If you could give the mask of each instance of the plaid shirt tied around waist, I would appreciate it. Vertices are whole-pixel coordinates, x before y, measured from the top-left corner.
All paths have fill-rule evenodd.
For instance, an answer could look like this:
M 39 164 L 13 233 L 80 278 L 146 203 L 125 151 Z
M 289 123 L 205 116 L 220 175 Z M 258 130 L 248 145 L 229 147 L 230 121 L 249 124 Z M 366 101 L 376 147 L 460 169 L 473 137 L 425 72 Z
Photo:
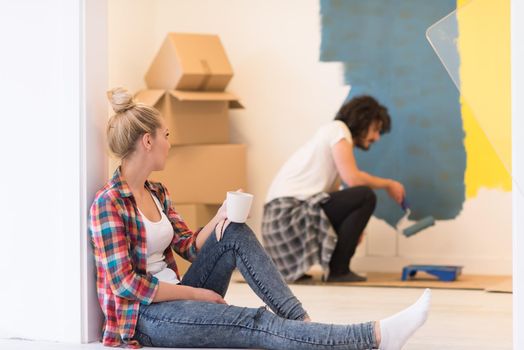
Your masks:
M 148 305 L 152 302 L 158 287 L 158 279 L 147 272 L 147 252 L 145 227 L 130 188 L 121 176 L 120 169 L 117 169 L 112 178 L 96 195 L 90 210 L 89 226 L 96 266 L 98 299 L 105 317 L 102 343 L 107 346 L 117 346 L 124 345 L 131 348 L 139 348 L 140 344 L 133 338 L 140 304 Z M 166 265 L 178 274 L 175 258 L 175 252 L 191 262 L 197 255 L 196 240 L 199 231 L 192 232 L 173 208 L 166 188 L 162 184 L 146 181 L 145 186 L 162 204 L 164 212 L 173 226 L 174 235 L 170 245 L 164 253 Z
M 308 271 L 310 267 L 316 264 L 321 264 L 325 278 L 329 272 L 329 263 L 337 242 L 337 236 L 320 204 L 329 199 L 329 194 L 322 192 L 302 200 L 292 197 L 285 197 L 277 198 L 265 204 L 262 222 L 262 234 L 264 246 L 271 258 L 286 281 L 291 282 L 296 280 Z

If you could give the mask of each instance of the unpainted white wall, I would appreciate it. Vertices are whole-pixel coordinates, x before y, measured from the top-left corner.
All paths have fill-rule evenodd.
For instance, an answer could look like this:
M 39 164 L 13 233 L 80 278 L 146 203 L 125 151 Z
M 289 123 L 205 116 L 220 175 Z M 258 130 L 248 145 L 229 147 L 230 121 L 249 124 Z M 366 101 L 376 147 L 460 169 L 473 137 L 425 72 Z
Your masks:
M 81 243 L 82 254 L 81 258 L 82 292 L 81 312 L 82 316 L 81 341 L 85 342 L 96 341 L 100 339 L 103 322 L 103 315 L 100 308 L 96 292 L 96 281 L 95 277 L 96 269 L 89 236 L 87 230 L 87 222 L 89 209 L 96 193 L 107 181 L 108 163 L 105 134 L 108 106 L 106 98 L 108 70 L 107 53 L 108 32 L 107 19 L 108 6 L 106 0 L 83 0 L 84 11 L 82 28 L 83 32 L 82 38 L 83 44 L 81 53 L 83 58 L 81 70 L 83 78 L 82 89 L 83 102 L 80 107 L 83 112 L 81 130 L 81 154 L 85 156 L 81 164 L 80 189 L 82 193 L 80 204 L 81 208 Z
M 107 180 L 107 157 L 104 151 L 103 133 L 107 114 L 104 92 L 107 88 L 107 0 L 23 0 L 0 3 L 0 40 L 2 47 L 0 58 L 0 89 L 3 133 L 0 139 L 0 158 L 2 162 L 0 181 L 3 185 L 2 200 L 0 204 L 0 236 L 2 240 L 0 256 L 0 299 L 2 303 L 0 314 L 0 338 L 18 338 L 79 343 L 100 338 L 101 314 L 95 294 L 94 266 L 87 233 L 87 211 L 96 191 Z
M 81 300 L 80 257 L 81 250 L 80 225 L 80 193 L 79 186 L 80 166 L 80 91 L 81 87 L 80 62 L 80 29 L 81 1 L 61 0 L 26 0 L 20 1 L 2 2 L 0 6 L 0 40 L 2 47 L 0 58 L 0 94 L 2 101 L 2 134 L 0 138 L 2 198 L 0 205 L 1 238 L 0 269 L 1 282 L 0 295 L 2 306 L 0 321 L 0 337 L 15 337 L 67 341 L 80 341 Z

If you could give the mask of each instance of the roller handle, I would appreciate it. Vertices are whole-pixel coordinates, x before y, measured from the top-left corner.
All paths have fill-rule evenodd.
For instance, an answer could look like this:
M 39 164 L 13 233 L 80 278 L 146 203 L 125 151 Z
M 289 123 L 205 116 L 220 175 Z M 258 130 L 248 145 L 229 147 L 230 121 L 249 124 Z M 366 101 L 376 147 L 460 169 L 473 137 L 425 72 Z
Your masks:
M 401 206 L 404 211 L 407 211 L 410 207 L 410 205 L 406 198 L 405 197 L 401 203 Z

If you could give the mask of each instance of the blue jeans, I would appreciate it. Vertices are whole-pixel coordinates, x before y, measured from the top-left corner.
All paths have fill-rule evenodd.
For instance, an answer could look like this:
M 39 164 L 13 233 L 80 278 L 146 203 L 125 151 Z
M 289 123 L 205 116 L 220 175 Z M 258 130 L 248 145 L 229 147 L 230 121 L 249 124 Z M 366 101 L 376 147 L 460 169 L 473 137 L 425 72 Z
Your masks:
M 231 223 L 226 229 L 222 239 L 217 243 L 216 235 L 212 233 L 182 280 L 180 284 L 209 289 L 225 296 L 234 269 L 238 268 L 251 288 L 273 312 L 268 311 L 265 307 L 258 308 L 249 308 L 189 300 L 179 300 L 141 305 L 136 330 L 135 338 L 144 346 L 165 347 L 190 347 L 288 349 L 377 349 L 373 322 L 345 326 L 302 322 L 307 313 L 288 287 L 250 228 L 244 224 Z

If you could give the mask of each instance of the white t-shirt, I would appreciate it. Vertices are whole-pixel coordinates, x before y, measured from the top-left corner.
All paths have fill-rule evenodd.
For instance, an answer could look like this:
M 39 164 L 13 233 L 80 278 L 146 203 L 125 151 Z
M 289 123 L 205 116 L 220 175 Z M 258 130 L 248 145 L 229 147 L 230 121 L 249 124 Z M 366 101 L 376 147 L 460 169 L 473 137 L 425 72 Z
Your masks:
M 302 200 L 321 192 L 325 192 L 331 189 L 338 177 L 338 172 L 332 154 L 332 147 L 342 139 L 346 139 L 351 144 L 353 143 L 350 131 L 344 122 L 336 120 L 325 125 L 317 131 L 312 139 L 296 151 L 280 169 L 273 181 L 266 197 L 266 204 L 275 198 L 286 197 L 292 197 Z
M 156 222 L 152 222 L 138 209 L 145 227 L 146 233 L 147 259 L 147 272 L 152 274 L 161 281 L 176 284 L 180 282 L 177 275 L 172 269 L 168 268 L 165 259 L 164 252 L 168 247 L 173 239 L 174 231 L 171 223 L 163 211 L 160 203 L 156 196 L 152 194 L 151 195 L 161 215 L 161 219 Z

